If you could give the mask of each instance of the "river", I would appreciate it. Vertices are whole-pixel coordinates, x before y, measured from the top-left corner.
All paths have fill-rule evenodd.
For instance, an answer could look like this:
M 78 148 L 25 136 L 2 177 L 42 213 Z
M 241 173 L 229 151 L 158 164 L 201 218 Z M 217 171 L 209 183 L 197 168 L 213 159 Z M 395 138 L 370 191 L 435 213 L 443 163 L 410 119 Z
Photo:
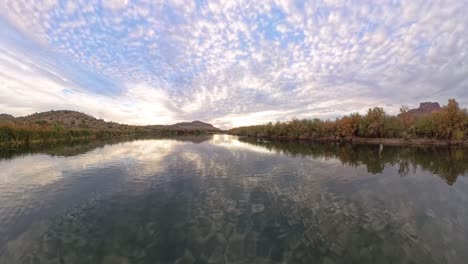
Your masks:
M 124 142 L 79 144 L 41 149 L 2 152 L 0 159 L 0 263 L 251 263 L 467 263 L 468 249 L 468 149 L 444 147 L 414 147 L 293 142 L 263 142 L 226 135 L 136 140 Z

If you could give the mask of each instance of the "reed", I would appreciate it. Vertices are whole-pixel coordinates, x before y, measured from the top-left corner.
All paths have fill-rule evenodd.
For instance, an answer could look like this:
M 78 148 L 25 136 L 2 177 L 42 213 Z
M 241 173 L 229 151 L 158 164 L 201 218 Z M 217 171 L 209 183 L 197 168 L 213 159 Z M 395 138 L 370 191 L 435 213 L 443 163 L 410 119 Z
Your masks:
M 0 125 L 0 145 L 5 145 L 9 144 L 14 145 L 20 145 L 41 142 L 68 141 L 76 139 L 92 138 L 94 136 L 92 131 L 84 129 L 75 129 L 65 130 L 57 126 L 48 127 L 44 127 L 35 125 L 25 125 L 9 124 Z

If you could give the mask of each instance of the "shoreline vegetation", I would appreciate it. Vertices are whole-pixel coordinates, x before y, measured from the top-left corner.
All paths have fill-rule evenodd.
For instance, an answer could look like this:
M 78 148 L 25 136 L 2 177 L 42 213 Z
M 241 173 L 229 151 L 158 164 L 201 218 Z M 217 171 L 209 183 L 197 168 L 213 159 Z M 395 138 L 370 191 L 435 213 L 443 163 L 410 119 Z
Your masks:
M 282 140 L 300 140 L 330 142 L 347 142 L 361 144 L 406 145 L 429 145 L 446 146 L 451 145 L 468 146 L 468 109 L 461 109 L 455 99 L 450 99 L 446 106 L 441 107 L 436 103 L 421 103 L 421 109 L 414 109 L 410 110 L 405 106 L 400 107 L 400 114 L 396 116 L 386 114 L 383 108 L 377 107 L 371 108 L 364 116 L 356 112 L 334 120 L 306 119 L 301 120 L 295 119 L 285 122 L 280 122 L 234 128 L 229 130 L 229 134 L 256 138 L 260 141 L 267 139 Z M 426 105 L 436 106 L 426 111 L 422 111 Z
M 159 130 L 143 132 L 136 131 L 118 131 L 96 130 L 66 130 L 66 129 L 58 131 L 56 129 L 26 126 L 9 126 L 0 125 L 0 148 L 5 147 L 14 147 L 28 145 L 53 144 L 57 144 L 69 142 L 102 140 L 115 139 L 122 139 L 126 138 L 130 139 L 148 136 L 158 137 L 169 136 L 194 135 L 205 135 L 209 132 L 201 130 L 189 130 L 185 131 L 181 130 Z
M 400 109 L 400 113 L 396 116 L 386 114 L 383 108 L 377 107 L 372 108 L 364 115 L 353 113 L 334 120 L 308 119 L 272 123 L 234 128 L 229 130 L 228 134 L 257 138 L 260 142 L 267 139 L 278 140 L 300 140 L 326 142 L 347 142 L 355 144 L 412 145 L 427 145 L 446 146 L 451 145 L 468 146 L 468 110 L 460 108 L 456 100 L 450 99 L 446 106 L 441 107 L 436 103 L 421 103 L 420 108 L 410 110 L 403 105 Z M 50 145 L 55 144 L 87 140 L 102 140 L 115 138 L 120 139 L 148 136 L 157 137 L 161 136 L 204 135 L 212 133 L 220 133 L 224 131 L 199 121 L 169 125 L 156 125 L 140 126 L 120 124 L 113 122 L 107 122 L 79 112 L 61 110 L 38 113 L 28 116 L 16 118 L 5 114 L 0 114 L 0 148 L 12 148 L 23 146 L 46 144 Z M 424 109 L 428 106 L 433 108 Z
M 198 121 L 187 123 L 180 123 L 172 125 L 155 125 L 141 126 L 120 124 L 113 122 L 108 122 L 76 111 L 61 110 L 38 113 L 28 116 L 16 118 L 12 116 L 4 114 L 0 114 L 0 148 L 16 148 L 20 146 L 39 145 L 50 145 L 70 142 L 92 140 L 122 139 L 126 138 L 130 139 L 143 136 L 148 137 L 191 135 L 204 135 L 222 131 L 209 124 Z

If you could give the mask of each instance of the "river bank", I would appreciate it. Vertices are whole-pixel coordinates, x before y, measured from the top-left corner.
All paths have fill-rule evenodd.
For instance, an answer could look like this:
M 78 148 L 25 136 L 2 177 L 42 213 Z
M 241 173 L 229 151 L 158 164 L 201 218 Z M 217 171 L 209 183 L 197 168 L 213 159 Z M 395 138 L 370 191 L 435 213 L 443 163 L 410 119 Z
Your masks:
M 0 127 L 0 150 L 14 149 L 35 146 L 49 146 L 79 142 L 87 142 L 113 140 L 122 141 L 136 139 L 160 137 L 179 136 L 208 135 L 208 133 L 203 131 L 183 131 L 185 130 L 171 131 L 167 130 L 155 131 L 144 133 L 129 133 L 118 131 L 96 131 L 86 130 L 80 131 L 74 130 L 62 131 L 58 132 L 51 130 L 42 130 L 38 132 L 37 130 L 20 129 L 13 129 L 4 127 Z
M 437 139 L 417 138 L 410 139 L 402 138 L 377 138 L 355 137 L 329 137 L 307 138 L 291 138 L 283 136 L 274 136 L 270 137 L 262 136 L 245 136 L 243 137 L 255 138 L 259 141 L 271 140 L 290 141 L 304 141 L 327 142 L 334 142 L 338 143 L 343 142 L 355 144 L 380 144 L 385 145 L 408 146 L 468 146 L 468 140 L 441 140 Z

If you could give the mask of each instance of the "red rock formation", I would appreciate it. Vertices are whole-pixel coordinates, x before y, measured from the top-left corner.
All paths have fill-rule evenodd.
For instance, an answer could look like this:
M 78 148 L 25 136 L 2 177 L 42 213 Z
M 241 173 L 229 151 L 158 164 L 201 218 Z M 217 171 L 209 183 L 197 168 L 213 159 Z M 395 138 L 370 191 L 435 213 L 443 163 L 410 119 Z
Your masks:
M 399 114 L 399 116 L 406 115 L 417 117 L 424 115 L 433 114 L 431 113 L 437 112 L 442 110 L 442 109 L 439 104 L 440 103 L 434 102 L 421 102 L 419 108 L 412 109 L 407 112 L 403 114 Z

